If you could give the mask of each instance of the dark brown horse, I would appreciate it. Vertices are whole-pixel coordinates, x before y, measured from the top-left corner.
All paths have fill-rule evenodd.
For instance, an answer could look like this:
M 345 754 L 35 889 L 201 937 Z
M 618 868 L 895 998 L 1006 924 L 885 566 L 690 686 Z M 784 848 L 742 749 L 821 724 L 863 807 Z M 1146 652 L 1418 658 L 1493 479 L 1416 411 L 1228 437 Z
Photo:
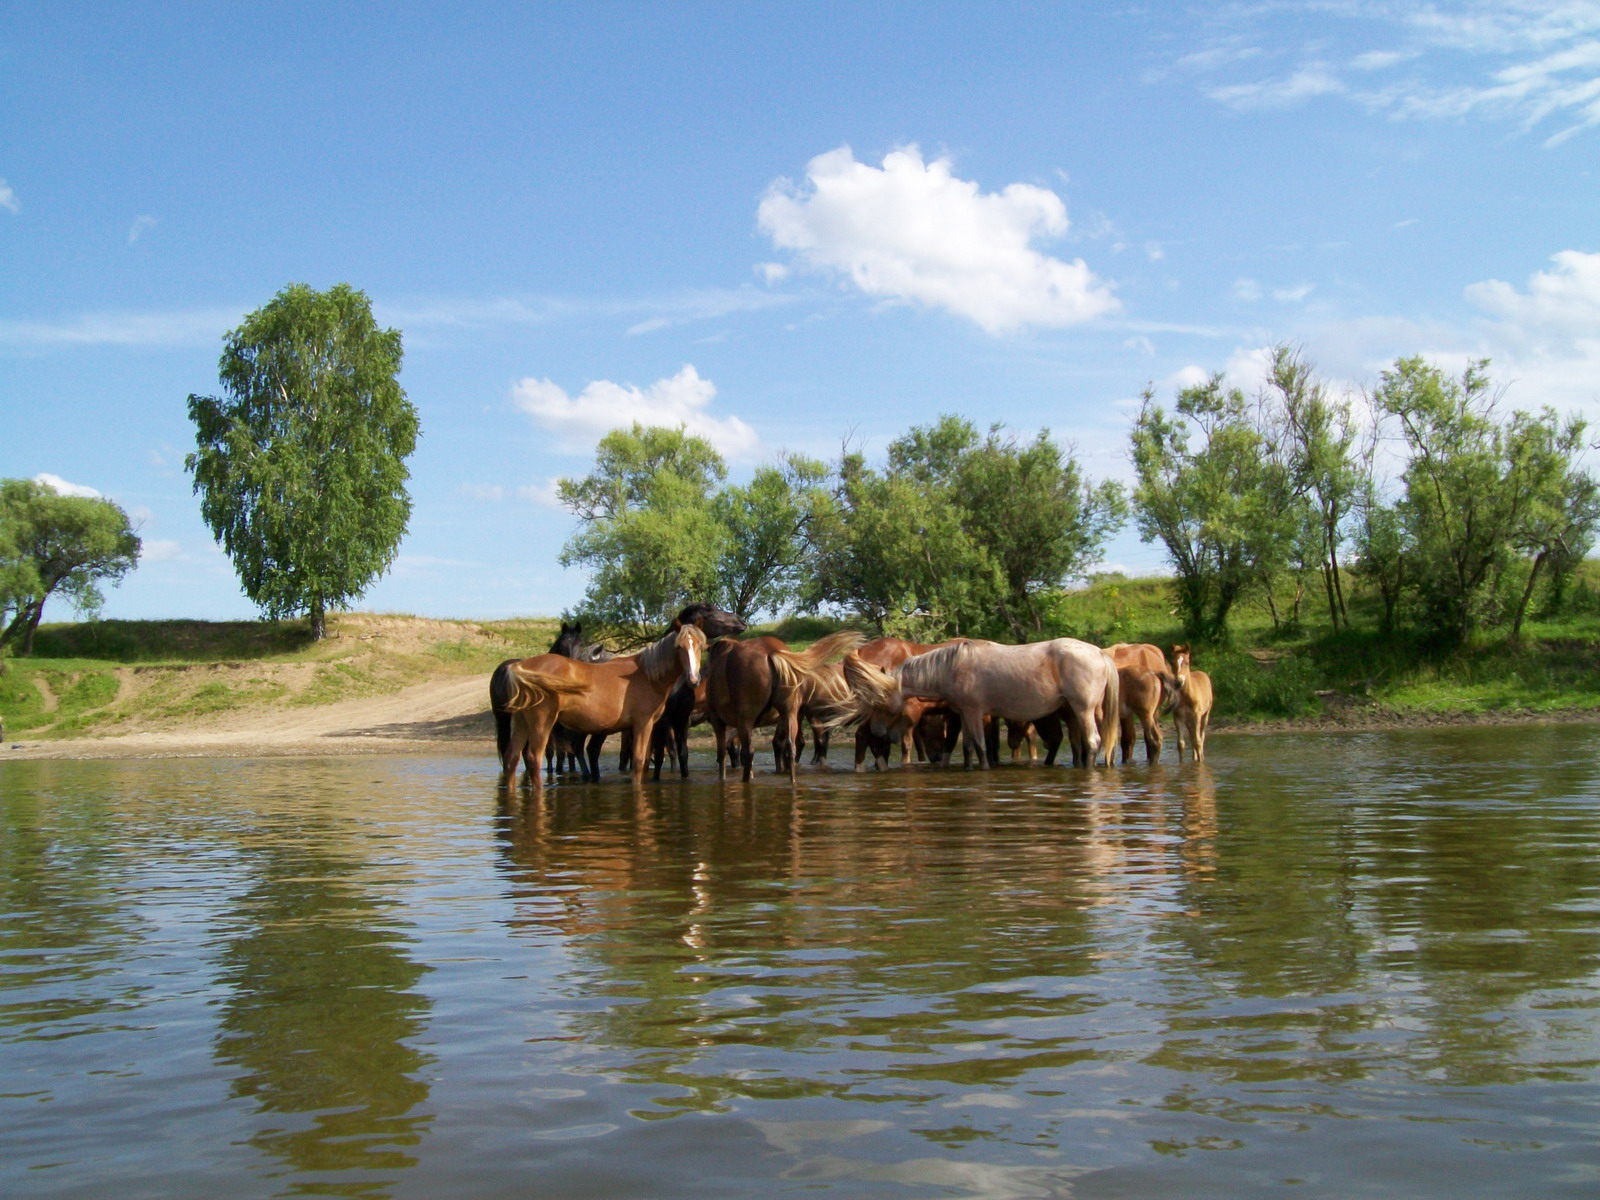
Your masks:
M 776 769 L 794 776 L 797 748 L 799 710 L 825 674 L 826 660 L 860 643 L 861 634 L 848 631 L 828 635 L 803 652 L 791 651 L 780 638 L 764 636 L 742 641 L 722 641 L 713 646 L 707 668 L 707 710 L 716 737 L 719 778 L 725 778 L 729 729 L 733 730 L 734 745 L 746 782 L 753 777 L 754 729 L 769 723 L 775 724 L 774 751 Z

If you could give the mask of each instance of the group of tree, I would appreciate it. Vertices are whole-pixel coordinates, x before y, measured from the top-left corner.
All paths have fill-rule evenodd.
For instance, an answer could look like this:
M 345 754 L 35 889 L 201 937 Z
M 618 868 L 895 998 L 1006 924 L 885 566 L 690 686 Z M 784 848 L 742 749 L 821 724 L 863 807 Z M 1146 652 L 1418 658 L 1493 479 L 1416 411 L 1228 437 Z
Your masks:
M 1503 415 L 1485 361 L 1471 361 L 1457 378 L 1418 357 L 1398 360 L 1360 397 L 1335 397 L 1295 349 L 1279 345 L 1272 356 L 1266 384 L 1253 399 L 1218 376 L 1179 391 L 1170 414 L 1148 390 L 1131 435 L 1137 481 L 1132 500 L 1142 537 L 1164 544 L 1171 562 L 1179 610 L 1191 634 L 1216 641 L 1227 636 L 1229 611 L 1245 595 L 1263 599 L 1277 624 L 1299 622 L 1307 591 L 1320 590 L 1332 629 L 1348 628 L 1352 622 L 1347 577 L 1356 576 L 1378 600 L 1378 624 L 1460 642 L 1482 628 L 1505 627 L 1516 637 L 1540 587 L 1557 600 L 1600 529 L 1600 489 L 1583 466 L 1585 422 L 1547 409 Z
M 137 563 L 142 545 L 125 512 L 113 502 L 99 497 L 62 494 L 43 481 L 19 479 L 0 480 L 0 657 L 13 652 L 29 653 L 48 598 L 59 596 L 85 615 L 94 616 L 103 605 L 102 585 L 118 583 Z
M 886 465 L 871 468 L 859 452 L 844 453 L 835 467 L 795 454 L 756 470 L 747 485 L 728 484 L 726 465 L 709 443 L 682 430 L 635 425 L 602 438 L 591 474 L 558 484 L 559 500 L 581 523 L 561 555 L 563 564 L 587 566 L 591 577 L 580 611 L 628 640 L 643 638 L 691 598 L 711 599 L 747 617 L 790 609 L 848 612 L 890 632 L 922 637 L 983 634 L 1022 638 L 1039 634 L 1046 622 L 1039 598 L 1096 562 L 1105 537 L 1125 518 L 1121 490 L 1114 484 L 1091 485 L 1045 431 L 1023 443 L 996 426 L 983 435 L 970 422 L 949 415 L 889 443 Z
M 1600 488 L 1582 465 L 1586 424 L 1548 409 L 1502 415 L 1486 361 L 1473 361 L 1456 377 L 1419 358 L 1400 359 L 1361 396 L 1336 395 L 1294 348 L 1278 346 L 1254 397 L 1219 375 L 1178 391 L 1170 411 L 1147 388 L 1130 436 L 1135 487 L 1093 482 L 1045 430 L 1028 439 L 948 415 L 890 441 L 881 464 L 847 448 L 833 465 L 789 453 L 736 484 L 712 444 L 684 430 L 636 425 L 604 436 L 589 475 L 559 481 L 559 502 L 580 521 L 559 560 L 589 570 L 580 611 L 624 641 L 646 639 L 689 600 L 712 600 L 748 618 L 787 611 L 836 612 L 918 640 L 969 634 L 1021 640 L 1051 634 L 1051 597 L 1093 569 L 1131 509 L 1142 537 L 1166 547 L 1179 617 L 1193 638 L 1223 641 L 1240 600 L 1261 599 L 1277 625 L 1301 622 L 1308 596 L 1318 595 L 1334 630 L 1351 626 L 1353 585 L 1376 599 L 1377 624 L 1457 639 L 1496 625 L 1518 634 L 1537 596 L 1558 602 L 1600 527 Z M 204 518 L 236 566 L 244 591 L 269 618 L 309 613 L 312 637 L 322 637 L 327 611 L 359 597 L 392 563 L 411 514 L 406 463 L 419 435 L 418 415 L 399 384 L 401 334 L 376 325 L 367 296 L 343 284 L 324 292 L 292 284 L 226 336 L 219 368 L 222 396 L 189 396 L 197 450 L 186 458 Z M 89 613 L 137 561 L 140 544 L 121 509 L 107 500 L 60 495 L 39 482 L 0 480 L 0 652 L 29 649 L 47 597 L 58 593 Z

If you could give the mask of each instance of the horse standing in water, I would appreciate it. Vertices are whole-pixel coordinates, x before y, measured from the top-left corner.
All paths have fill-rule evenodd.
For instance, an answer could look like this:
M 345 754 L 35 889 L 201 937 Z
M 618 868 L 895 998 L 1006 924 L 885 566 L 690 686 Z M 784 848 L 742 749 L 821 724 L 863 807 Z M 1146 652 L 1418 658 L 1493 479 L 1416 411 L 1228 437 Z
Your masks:
M 828 635 L 803 652 L 791 651 L 780 638 L 765 636 L 742 641 L 723 641 L 714 646 L 707 668 L 707 708 L 716 738 L 719 779 L 725 778 L 730 727 L 745 782 L 753 777 L 754 729 L 770 722 L 775 725 L 774 752 L 776 769 L 794 778 L 799 707 L 817 686 L 825 686 L 826 658 L 860 644 L 862 634 L 847 631 Z
M 1189 645 L 1174 645 L 1172 650 L 1178 689 L 1173 707 L 1178 759 L 1182 763 L 1187 733 L 1192 760 L 1198 762 L 1204 759 L 1206 741 L 1214 698 L 1212 683 L 1208 673 L 1192 668 L 1192 657 Z
M 703 677 L 697 686 L 682 680 L 669 696 L 665 709 L 652 734 L 652 756 L 653 778 L 659 780 L 663 759 L 668 753 L 674 757 L 683 778 L 688 777 L 688 732 L 696 714 L 705 712 L 706 686 Z M 684 608 L 674 620 L 672 628 L 694 625 L 701 629 L 710 643 L 724 637 L 736 636 L 746 629 L 746 622 L 735 614 L 706 603 L 695 603 Z
M 495 668 L 490 680 L 490 706 L 495 720 L 498 757 L 504 761 L 510 743 L 512 724 L 512 716 L 506 705 L 514 689 L 508 669 L 521 659 L 505 659 Z M 605 661 L 614 657 L 610 651 L 598 645 L 582 643 L 580 622 L 570 625 L 563 621 L 560 632 L 547 653 L 592 662 Z M 574 743 L 567 731 L 561 730 L 552 739 L 546 754 L 547 767 L 564 768 L 563 756 L 568 755 L 588 779 L 589 775 L 583 764 L 581 743 Z M 538 769 L 534 762 L 527 761 L 529 771 Z M 597 758 L 599 748 L 597 744 L 594 749 Z
M 704 633 L 695 625 L 673 629 L 638 654 L 592 664 L 548 654 L 513 663 L 507 668 L 514 687 L 505 707 L 512 715 L 512 739 L 502 759 L 506 786 L 511 787 L 525 752 L 539 758 L 558 719 L 574 732 L 591 735 L 631 730 L 632 772 L 635 784 L 642 783 L 651 730 L 665 705 L 668 694 L 682 676 L 693 684 L 699 680 L 701 654 L 707 645 Z M 542 789 L 542 778 L 536 767 L 529 772 L 535 789 Z
M 892 726 L 904 715 L 907 696 L 943 701 L 959 714 L 966 744 L 985 770 L 990 766 L 984 720 L 988 715 L 1032 722 L 1060 711 L 1072 732 L 1075 765 L 1089 765 L 1097 759 L 1105 738 L 1101 730 L 1113 728 L 1117 717 L 1117 676 L 1103 650 L 1075 639 L 1063 638 L 1017 646 L 974 640 L 948 644 L 908 660 L 889 673 L 849 655 L 843 668 L 851 687 L 855 719 L 879 719 Z

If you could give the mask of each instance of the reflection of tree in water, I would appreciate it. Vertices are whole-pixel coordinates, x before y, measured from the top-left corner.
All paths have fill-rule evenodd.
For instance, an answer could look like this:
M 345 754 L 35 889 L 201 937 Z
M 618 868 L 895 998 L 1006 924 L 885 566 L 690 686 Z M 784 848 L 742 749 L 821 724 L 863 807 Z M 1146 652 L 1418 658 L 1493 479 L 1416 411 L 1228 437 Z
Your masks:
M 38 763 L 33 771 L 9 776 L 6 803 L 0 806 L 0 948 L 7 967 L 0 975 L 0 992 L 7 1000 L 0 1008 L 0 1026 L 23 1028 L 25 1037 L 63 1035 L 36 1027 L 36 1023 L 73 1023 L 135 1003 L 144 986 L 109 968 L 107 959 L 127 957 L 146 933 L 144 920 L 129 911 L 125 901 L 128 876 L 138 869 L 121 854 L 124 830 L 91 795 L 59 782 L 51 763 Z M 89 1033 L 92 1024 L 70 1030 Z
M 268 836 L 245 848 L 246 862 L 259 876 L 224 919 L 231 929 L 219 956 L 220 982 L 230 990 L 222 1005 L 216 1059 L 241 1069 L 232 1091 L 254 1100 L 262 1114 L 282 1114 L 283 1119 L 265 1118 L 251 1142 L 300 1172 L 390 1171 L 415 1165 L 416 1159 L 402 1148 L 417 1145 L 432 1115 L 416 1112 L 429 1093 L 420 1073 L 433 1059 L 406 1043 L 422 1033 L 428 1001 L 414 990 L 427 968 L 408 959 L 399 930 L 385 923 L 386 904 L 365 893 L 358 875 L 363 867 L 312 847 L 329 831 L 303 828 Z M 323 1194 L 368 1194 L 385 1189 L 382 1181 L 342 1179 L 316 1181 L 314 1190 Z
M 1499 803 L 1508 780 L 1501 741 L 1480 774 L 1470 756 L 1454 755 L 1407 769 L 1331 754 L 1299 786 L 1230 787 L 1212 839 L 1213 870 L 1185 875 L 1181 913 L 1167 920 L 1156 941 L 1174 952 L 1168 971 L 1177 1011 L 1151 1063 L 1243 1080 L 1311 1079 L 1334 1082 L 1398 1071 L 1413 1078 L 1473 1085 L 1570 1076 L 1585 1048 L 1554 1046 L 1542 1021 L 1514 1017 L 1536 995 L 1552 995 L 1593 975 L 1600 949 L 1587 908 L 1600 882 L 1592 814 L 1576 829 L 1571 806 Z M 1580 794 L 1530 778 L 1524 784 L 1547 795 Z M 1290 1002 L 1240 1005 L 1244 997 Z M 1484 731 L 1481 740 L 1514 736 Z
M 680 795 L 554 792 L 505 815 L 502 862 L 525 934 L 561 937 L 579 967 L 563 986 L 587 998 L 610 997 L 610 1007 L 573 1013 L 568 1025 L 588 1043 L 627 1049 L 629 1073 L 673 1088 L 657 1101 L 663 1110 L 713 1110 L 732 1096 L 924 1094 L 952 1086 L 1002 1085 L 1031 1070 L 1078 1061 L 1089 1053 L 1065 1031 L 1063 1018 L 1094 1002 L 1064 981 L 1095 970 L 1092 869 L 1084 864 L 1084 811 L 1058 795 L 993 804 L 956 789 L 899 782 L 890 803 L 871 793 L 866 803 L 781 792 L 702 789 Z

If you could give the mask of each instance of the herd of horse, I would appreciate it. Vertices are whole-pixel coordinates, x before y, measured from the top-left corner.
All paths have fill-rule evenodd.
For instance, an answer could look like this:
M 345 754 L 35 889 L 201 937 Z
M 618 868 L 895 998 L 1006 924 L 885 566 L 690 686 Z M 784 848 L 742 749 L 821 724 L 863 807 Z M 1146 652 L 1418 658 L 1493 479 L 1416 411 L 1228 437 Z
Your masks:
M 664 634 L 637 654 L 621 655 L 582 642 L 581 626 L 564 624 L 549 653 L 501 662 L 491 677 L 490 694 L 504 783 L 513 787 L 521 766 L 536 789 L 548 775 L 575 769 L 585 780 L 598 780 L 601 747 L 609 734 L 622 734 L 620 766 L 638 783 L 651 763 L 657 780 L 666 758 L 688 776 L 687 731 L 698 716 L 713 726 L 719 779 L 736 764 L 747 782 L 753 775 L 756 729 L 771 726 L 775 769 L 794 780 L 808 729 L 813 741 L 813 762 L 823 762 L 834 730 L 855 728 L 855 770 L 886 767 L 896 740 L 904 762 L 951 763 L 959 740 L 966 763 L 997 767 L 1002 722 L 1014 759 L 1026 742 L 1031 759 L 1042 745 L 1048 766 L 1066 740 L 1075 767 L 1130 760 L 1141 733 L 1148 763 L 1158 761 L 1163 745 L 1161 717 L 1172 713 L 1179 758 L 1203 759 L 1213 697 L 1210 677 L 1193 666 L 1189 646 L 1173 645 L 1171 662 L 1157 645 L 1125 643 L 1103 648 L 1069 637 L 1016 645 L 960 637 L 932 645 L 847 631 L 827 635 L 805 650 L 793 650 L 775 636 L 740 637 L 746 622 L 711 604 L 690 604 Z

